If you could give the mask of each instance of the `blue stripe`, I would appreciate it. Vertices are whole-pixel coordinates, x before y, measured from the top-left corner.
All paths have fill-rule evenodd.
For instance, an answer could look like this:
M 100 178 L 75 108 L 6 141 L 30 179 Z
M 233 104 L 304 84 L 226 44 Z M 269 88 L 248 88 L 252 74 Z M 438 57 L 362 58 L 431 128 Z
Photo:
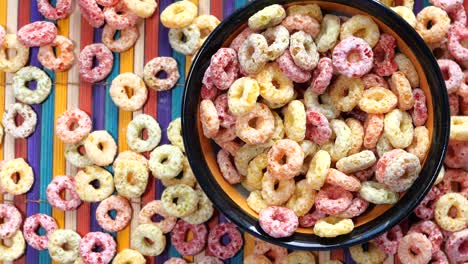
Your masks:
M 172 89 L 172 102 L 171 106 L 172 110 L 172 120 L 181 116 L 182 101 L 182 97 L 184 89 L 183 83 L 184 85 L 185 83 L 185 74 L 186 58 L 184 55 L 174 51 L 172 54 L 174 59 L 176 60 L 178 65 L 178 69 L 180 77 L 178 81 L 176 86 Z

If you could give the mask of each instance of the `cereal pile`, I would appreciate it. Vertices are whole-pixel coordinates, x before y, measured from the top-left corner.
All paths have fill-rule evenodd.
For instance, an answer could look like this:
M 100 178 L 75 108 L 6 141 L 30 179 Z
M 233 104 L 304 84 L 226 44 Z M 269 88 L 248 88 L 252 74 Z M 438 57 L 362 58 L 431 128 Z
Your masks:
M 248 26 L 234 38 L 229 47 L 220 48 L 212 57 L 203 77 L 199 110 L 204 135 L 220 145 L 217 160 L 221 174 L 229 184 L 240 184 L 250 192 L 246 204 L 259 215 L 259 225 L 270 237 L 279 238 L 291 236 L 299 227 L 312 228 L 315 235 L 322 237 L 334 237 L 350 233 L 357 218 L 376 205 L 396 203 L 417 178 L 430 145 L 429 131 L 426 125 L 428 114 L 425 92 L 420 87 L 418 73 L 408 57 L 399 51 L 394 36 L 381 32 L 372 18 L 364 15 L 348 17 L 324 14 L 317 4 L 284 6 L 274 4 L 259 11 L 248 19 Z M 467 106 L 466 64 L 468 51 L 462 42 L 467 37 L 466 16 L 461 1 L 434 1 L 434 5 L 424 9 L 416 16 L 412 13 L 413 1 L 404 1 L 404 6 L 391 7 L 412 26 L 430 46 L 443 52 L 438 62 L 444 76 L 452 110 L 449 153 L 445 162 L 449 169 L 440 173 L 436 184 L 415 213 L 422 221 L 412 226 L 404 237 L 399 225 L 373 241 L 365 251 L 361 246 L 351 247 L 351 254 L 358 263 L 379 263 L 385 260 L 386 254 L 397 255 L 403 263 L 427 263 L 431 260 L 468 261 L 463 245 L 468 239 L 466 225 L 468 220 L 467 181 L 468 158 L 466 154 L 468 135 L 468 119 Z M 256 253 L 248 258 L 249 262 L 265 261 L 264 257 Z M 446 231 L 445 249 L 441 247 L 444 240 L 441 229 Z M 305 254 L 291 259 L 308 259 Z

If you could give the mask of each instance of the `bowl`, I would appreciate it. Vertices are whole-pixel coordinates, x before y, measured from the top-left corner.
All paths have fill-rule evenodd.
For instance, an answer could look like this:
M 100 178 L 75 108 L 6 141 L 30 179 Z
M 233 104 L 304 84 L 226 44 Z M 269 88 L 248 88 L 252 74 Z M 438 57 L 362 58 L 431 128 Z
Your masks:
M 191 166 L 200 185 L 217 208 L 234 223 L 254 236 L 275 244 L 294 249 L 313 250 L 328 250 L 363 243 L 386 231 L 397 224 L 411 213 L 430 189 L 441 167 L 447 147 L 450 123 L 448 98 L 443 78 L 436 60 L 429 49 L 415 30 L 395 13 L 376 1 L 362 0 L 299 1 L 289 0 L 257 0 L 237 11 L 223 21 L 208 38 L 195 57 L 186 81 L 182 110 L 182 128 L 186 151 Z M 203 135 L 198 113 L 202 78 L 212 56 L 220 47 L 227 46 L 234 37 L 245 28 L 249 17 L 266 6 L 274 4 L 288 5 L 314 3 L 319 5 L 323 11 L 349 15 L 364 14 L 372 17 L 382 31 L 395 37 L 399 48 L 414 64 L 420 77 L 421 88 L 426 92 L 429 117 L 426 125 L 430 134 L 430 148 L 428 152 L 419 177 L 395 205 L 378 205 L 355 219 L 355 228 L 351 233 L 333 238 L 322 238 L 312 234 L 312 230 L 300 228 L 292 236 L 280 239 L 271 237 L 262 230 L 258 223 L 258 214 L 249 208 L 246 202 L 246 193 L 242 188 L 230 185 L 221 175 L 216 160 L 217 146 Z

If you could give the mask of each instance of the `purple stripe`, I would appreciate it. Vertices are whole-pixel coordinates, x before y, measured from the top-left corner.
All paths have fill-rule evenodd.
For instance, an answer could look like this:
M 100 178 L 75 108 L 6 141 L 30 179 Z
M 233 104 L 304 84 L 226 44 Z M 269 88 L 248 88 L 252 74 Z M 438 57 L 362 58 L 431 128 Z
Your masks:
M 158 92 L 158 96 L 157 111 L 158 121 L 161 127 L 162 133 L 161 144 L 168 144 L 169 142 L 167 138 L 166 129 L 171 120 L 171 104 L 172 98 L 171 94 L 171 90 L 167 91 Z M 159 47 L 159 56 L 165 56 L 172 57 L 172 51 L 168 39 L 168 34 L 169 30 L 160 23 L 159 26 L 159 33 L 158 31 L 159 41 L 158 45 Z M 169 244 L 162 254 L 156 257 L 155 258 L 155 263 L 162 263 L 166 261 L 169 257 Z M 162 181 L 157 180 L 156 187 L 156 193 L 157 199 L 160 199 L 162 193 L 164 189 L 164 187 L 161 182 Z M 159 11 L 161 12 L 169 5 L 174 1 L 168 0 L 162 0 L 158 3 L 160 4 Z M 179 67 L 185 67 L 185 65 L 179 65 Z
M 416 0 L 414 4 L 414 13 L 417 14 L 422 10 L 423 6 L 423 0 Z
M 93 106 L 92 110 L 93 128 L 95 130 L 105 130 L 105 118 L 104 120 L 105 113 L 104 109 L 105 109 L 105 85 L 93 85 Z M 99 231 L 103 231 L 97 222 L 95 215 L 96 209 L 99 203 L 90 203 L 90 231 L 92 232 Z M 102 29 L 94 29 L 94 43 L 100 43 L 101 41 Z
M 223 17 L 225 18 L 230 15 L 235 11 L 235 1 L 229 0 L 225 0 L 223 3 Z
M 34 176 L 34 182 L 31 189 L 26 196 L 28 200 L 40 200 L 40 159 L 41 137 L 41 122 L 37 122 L 35 131 L 28 140 L 28 161 L 33 170 Z M 39 253 L 39 251 L 33 248 L 28 245 L 26 251 L 26 263 L 32 263 L 37 262 Z M 30 22 L 39 21 L 43 19 L 42 15 L 37 10 L 37 1 L 31 1 Z M 39 204 L 34 202 L 28 202 L 26 205 L 26 215 L 32 215 L 39 212 Z M 38 48 L 31 48 L 30 66 L 42 67 L 37 58 Z M 40 104 L 31 105 L 38 117 L 42 117 L 42 109 Z

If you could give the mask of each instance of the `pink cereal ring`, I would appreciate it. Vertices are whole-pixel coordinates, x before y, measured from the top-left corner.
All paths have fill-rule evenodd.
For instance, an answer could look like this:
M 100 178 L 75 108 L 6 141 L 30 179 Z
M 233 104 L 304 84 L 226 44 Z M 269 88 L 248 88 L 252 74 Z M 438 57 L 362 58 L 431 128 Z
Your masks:
M 450 168 L 462 168 L 466 169 L 468 162 L 468 142 L 454 141 L 449 141 L 449 143 L 447 153 L 444 160 L 445 165 Z
M 386 34 L 381 34 L 378 42 L 374 48 L 373 51 L 375 59 L 374 60 L 374 70 L 378 75 L 383 76 L 390 76 L 398 69 L 398 65 L 394 59 L 396 42 L 392 35 Z
M 52 42 L 56 38 L 57 34 L 57 28 L 53 23 L 44 21 L 38 21 L 26 25 L 20 28 L 17 33 L 17 38 L 24 46 L 29 47 L 37 47 L 46 45 Z
M 354 192 L 358 191 L 361 187 L 360 181 L 356 178 L 352 176 L 349 176 L 342 172 L 338 170 L 334 169 L 329 169 L 329 171 L 326 179 L 326 183 L 336 186 L 340 187 L 348 191 Z
M 243 244 L 242 236 L 234 224 L 230 223 L 221 223 L 211 228 L 208 237 L 208 248 L 213 255 L 219 258 L 224 260 L 233 257 L 241 248 Z M 229 237 L 230 242 L 223 245 L 220 240 L 226 235 Z
M 330 139 L 331 135 L 331 129 L 327 118 L 321 113 L 313 109 L 309 109 L 306 113 L 306 138 L 320 145 L 326 143 Z
M 75 109 L 67 111 L 58 117 L 56 124 L 56 134 L 64 143 L 69 144 L 74 144 L 79 142 L 87 137 L 90 132 L 92 127 L 92 123 L 91 119 L 87 114 L 87 113 L 79 109 Z
M 45 67 L 56 72 L 60 71 L 65 71 L 72 67 L 75 57 L 73 50 L 73 42 L 69 38 L 59 35 L 49 44 L 39 48 L 38 57 L 39 62 Z M 59 50 L 59 56 L 55 54 L 54 49 Z
M 457 93 L 451 93 L 453 94 L 449 94 L 449 102 L 450 114 L 451 116 L 455 116 L 459 114 L 460 110 L 460 102 L 459 97 Z
M 435 6 L 440 8 L 448 12 L 457 8 L 462 8 L 463 2 L 463 0 L 430 0 L 429 2 Z
M 113 6 L 119 3 L 122 0 L 96 0 L 97 3 L 102 6 L 106 7 Z
M 464 79 L 464 74 L 461 69 L 459 65 L 455 62 L 451 60 L 445 59 L 440 59 L 437 61 L 438 63 L 441 71 L 444 75 L 445 83 L 447 90 L 448 94 L 452 93 L 457 92 L 457 91 L 461 85 Z
M 116 243 L 113 237 L 109 234 L 101 232 L 90 232 L 84 236 L 81 240 L 79 250 L 80 255 L 84 263 L 89 264 L 106 263 L 110 263 L 116 252 Z M 94 250 L 97 248 L 101 248 L 101 251 L 97 252 Z
M 341 41 L 341 42 L 336 45 L 333 51 L 332 56 L 333 65 L 338 72 L 350 78 L 355 78 L 363 76 L 371 70 L 373 66 L 373 61 L 374 57 L 373 52 L 371 48 L 367 42 L 360 38 L 351 36 Z M 348 57 L 350 53 L 355 53 L 359 58 L 355 61 L 349 61 Z
M 268 152 L 268 163 L 267 170 L 270 175 L 275 178 L 280 179 L 291 179 L 300 173 L 304 158 L 304 153 L 302 149 L 298 143 L 292 140 L 288 139 L 282 139 L 275 142 L 275 143 Z M 283 158 L 285 158 L 287 162 L 282 162 Z
M 236 122 L 236 117 L 229 112 L 228 102 L 228 98 L 227 94 L 222 94 L 218 96 L 214 102 L 218 115 L 220 121 L 220 125 L 225 128 L 228 128 L 233 126 Z
M 385 168 L 389 162 L 403 153 L 404 153 L 404 150 L 400 149 L 393 149 L 393 150 L 386 152 L 380 158 L 377 162 L 376 166 L 376 170 L 375 174 L 383 175 L 385 171 Z
M 294 32 L 299 31 L 303 31 L 308 34 L 312 36 L 314 38 L 317 36 L 320 31 L 320 23 L 315 19 L 307 15 L 301 14 L 293 14 L 295 15 L 290 15 L 285 18 L 282 22 L 281 25 L 283 25 L 291 34 Z
M 340 187 L 327 185 L 320 190 L 317 194 L 315 200 L 315 205 L 318 210 L 330 215 L 335 215 L 339 214 L 343 212 L 351 205 L 353 197 L 352 193 Z
M 79 58 L 79 71 L 82 78 L 84 80 L 91 83 L 97 82 L 102 80 L 109 74 L 112 69 L 113 63 L 113 55 L 111 51 L 103 44 L 99 43 L 95 43 L 86 46 L 80 53 Z M 93 68 L 93 59 L 95 56 L 98 61 L 98 65 Z
M 456 192 L 460 193 L 466 197 L 468 200 L 468 172 L 462 169 L 448 169 L 445 174 L 443 180 L 437 186 L 440 190 L 442 194 L 445 194 L 449 192 Z M 454 188 L 454 186 L 456 186 L 459 188 Z
M 307 213 L 306 215 L 302 216 L 299 217 L 299 226 L 302 227 L 308 228 L 309 227 L 313 227 L 317 221 L 326 217 L 327 216 L 324 212 L 320 211 L 315 208 L 312 208 L 311 212 Z
M 34 214 L 34 215 L 27 217 L 24 222 L 23 231 L 24 237 L 28 244 L 32 247 L 38 250 L 43 250 L 47 248 L 48 244 L 48 236 L 58 229 L 56 221 L 51 217 L 47 215 L 43 214 Z M 46 231 L 46 235 L 38 235 L 37 230 L 41 227 Z
M 116 5 L 107 7 L 104 8 L 103 12 L 106 23 L 110 26 L 115 29 L 121 30 L 129 28 L 135 26 L 138 21 L 139 17 L 129 10 L 124 1 L 119 1 Z
M 183 259 L 181 258 L 173 257 L 169 259 L 164 262 L 163 264 L 187 264 L 187 262 Z
M 97 3 L 96 0 L 77 0 L 77 3 L 82 15 L 85 19 L 92 27 L 97 28 L 101 27 L 104 23 L 105 21 L 104 14 L 102 10 Z
M 5 28 L 4 27 L 0 25 L 0 47 L 3 47 L 4 45 L 5 38 L 6 34 Z
M 264 241 L 263 240 L 255 239 L 255 246 L 253 252 L 254 255 L 262 255 L 267 257 L 273 263 L 277 263 L 275 264 L 281 263 L 284 258 L 288 255 L 288 253 L 287 249 Z
M 374 165 L 371 167 L 354 173 L 354 176 L 361 181 L 368 181 L 374 174 L 376 169 L 376 165 Z
M 46 191 L 47 197 L 48 202 L 50 203 L 52 207 L 57 208 L 64 211 L 68 211 L 75 210 L 82 202 L 76 190 L 75 181 L 74 183 L 74 178 L 66 176 L 55 176 L 53 180 L 49 184 Z M 64 193 L 66 191 L 70 197 L 66 199 L 62 198 L 61 193 Z
M 440 248 L 443 241 L 443 236 L 439 228 L 434 222 L 427 220 L 412 225 L 408 232 L 409 233 L 413 232 L 420 233 L 427 236 L 427 238 L 431 241 L 432 245 L 432 253 L 438 252 Z
M 397 254 L 399 259 L 403 263 L 414 263 L 420 264 L 427 263 L 430 261 L 432 254 L 432 245 L 430 241 L 427 237 L 422 234 L 413 232 L 408 234 L 402 238 L 398 246 Z
M 133 47 L 137 40 L 139 36 L 139 32 L 136 26 L 124 29 L 120 31 L 120 35 L 118 39 L 114 38 L 117 32 L 117 30 L 109 26 L 110 25 L 105 25 L 102 32 L 102 41 L 111 51 L 120 53 L 125 51 Z
M 445 244 L 445 251 L 448 257 L 452 262 L 461 263 L 465 263 L 468 259 L 468 253 L 466 249 L 466 245 L 468 241 L 468 228 L 467 230 L 466 228 L 462 230 L 454 233 L 450 235 Z
M 468 48 L 464 47 L 462 43 L 464 40 L 468 38 L 468 27 L 467 29 L 465 25 L 455 25 L 450 28 L 448 35 L 448 49 L 450 53 L 456 60 L 460 61 L 464 61 L 468 60 Z
M 364 86 L 364 89 L 368 89 L 374 87 L 383 87 L 387 89 L 389 88 L 388 83 L 383 77 L 373 73 L 369 73 L 365 75 L 361 78 Z
M 331 59 L 326 57 L 322 57 L 319 61 L 317 66 L 313 73 L 312 80 L 310 87 L 314 93 L 318 94 L 319 95 L 324 93 L 326 89 L 329 85 L 333 76 L 333 64 Z
M 235 184 L 240 182 L 241 181 L 241 177 L 238 171 L 237 171 L 230 158 L 230 154 L 226 151 L 222 149 L 218 152 L 217 157 L 217 162 L 221 172 L 224 178 L 231 184 Z
M 434 216 L 434 211 L 436 202 L 438 199 L 442 194 L 439 189 L 435 186 L 434 185 L 431 189 L 421 202 L 416 208 L 414 212 L 417 217 L 424 220 L 429 220 L 433 218 Z
M 292 235 L 296 230 L 299 224 L 298 219 L 295 213 L 291 210 L 285 207 L 271 206 L 259 212 L 259 222 L 260 226 L 266 233 L 272 237 L 277 238 L 288 237 Z
M 433 253 L 431 259 L 429 263 L 434 264 L 449 264 L 448 258 L 447 257 L 445 253 L 441 250 L 437 251 L 438 252 Z
M 302 69 L 295 64 L 291 55 L 289 51 L 289 49 L 286 49 L 284 53 L 279 57 L 278 57 L 276 61 L 279 67 L 283 74 L 285 74 L 288 78 L 294 82 L 299 83 L 304 83 L 308 81 L 311 77 L 311 75 L 310 71 L 307 71 Z
M 22 221 L 22 217 L 20 212 L 18 210 L 14 205 L 4 204 L 0 204 L 0 219 L 2 224 L 0 226 L 0 239 L 5 239 L 9 238 L 15 234 L 19 229 L 21 225 Z
M 464 26 L 462 27 L 466 26 L 467 20 L 467 16 L 465 8 L 462 5 L 460 8 L 450 11 L 448 14 L 451 20 L 453 25 Z M 449 33 L 450 35 L 450 30 Z
M 426 97 L 424 91 L 421 89 L 417 88 L 413 90 L 414 106 L 412 111 L 411 114 L 413 120 L 414 126 L 422 126 L 426 123 L 428 116 L 428 111 L 426 103 Z
M 398 225 L 396 225 L 387 232 L 374 239 L 373 242 L 383 251 L 387 254 L 391 255 L 395 255 L 397 253 L 398 245 L 403 235 L 401 227 Z
M 171 233 L 171 243 L 180 254 L 185 255 L 191 256 L 196 254 L 202 251 L 205 246 L 207 238 L 207 229 L 204 224 L 200 224 L 196 225 L 190 224 L 182 220 L 179 220 L 173 229 Z M 189 231 L 193 234 L 193 239 L 189 241 L 186 241 L 186 236 Z
M 227 90 L 231 85 L 237 78 L 239 70 L 239 65 L 236 50 L 229 48 L 221 48 L 211 57 L 210 68 L 212 80 L 213 84 L 220 90 Z
M 338 215 L 338 217 L 351 219 L 360 215 L 365 212 L 369 205 L 369 202 L 359 196 L 356 196 L 352 201 L 350 206 L 343 212 Z
M 364 133 L 363 146 L 368 149 L 372 149 L 376 147 L 377 144 L 381 134 L 384 128 L 384 115 L 382 114 L 368 114 L 364 126 Z
M 132 209 L 130 204 L 127 199 L 120 196 L 110 196 L 99 203 L 99 204 L 96 210 L 96 219 L 100 226 L 104 229 L 111 232 L 116 232 L 121 230 L 125 228 L 129 223 L 132 217 Z M 115 219 L 110 217 L 109 212 L 114 210 L 116 213 Z
M 54 8 L 50 3 L 50 0 L 37 0 L 37 7 L 40 13 L 46 18 L 52 20 L 57 20 L 65 18 L 71 13 L 72 4 L 72 0 L 57 0 Z
M 210 88 L 209 89 L 207 85 L 202 85 L 201 92 L 201 96 L 202 100 L 207 99 L 212 101 L 215 100 L 215 97 L 216 99 L 219 93 L 219 90 L 212 87 Z
M 247 27 L 233 39 L 229 47 L 229 48 L 233 49 L 237 52 L 238 52 L 243 43 L 250 35 L 254 33 L 249 27 Z

